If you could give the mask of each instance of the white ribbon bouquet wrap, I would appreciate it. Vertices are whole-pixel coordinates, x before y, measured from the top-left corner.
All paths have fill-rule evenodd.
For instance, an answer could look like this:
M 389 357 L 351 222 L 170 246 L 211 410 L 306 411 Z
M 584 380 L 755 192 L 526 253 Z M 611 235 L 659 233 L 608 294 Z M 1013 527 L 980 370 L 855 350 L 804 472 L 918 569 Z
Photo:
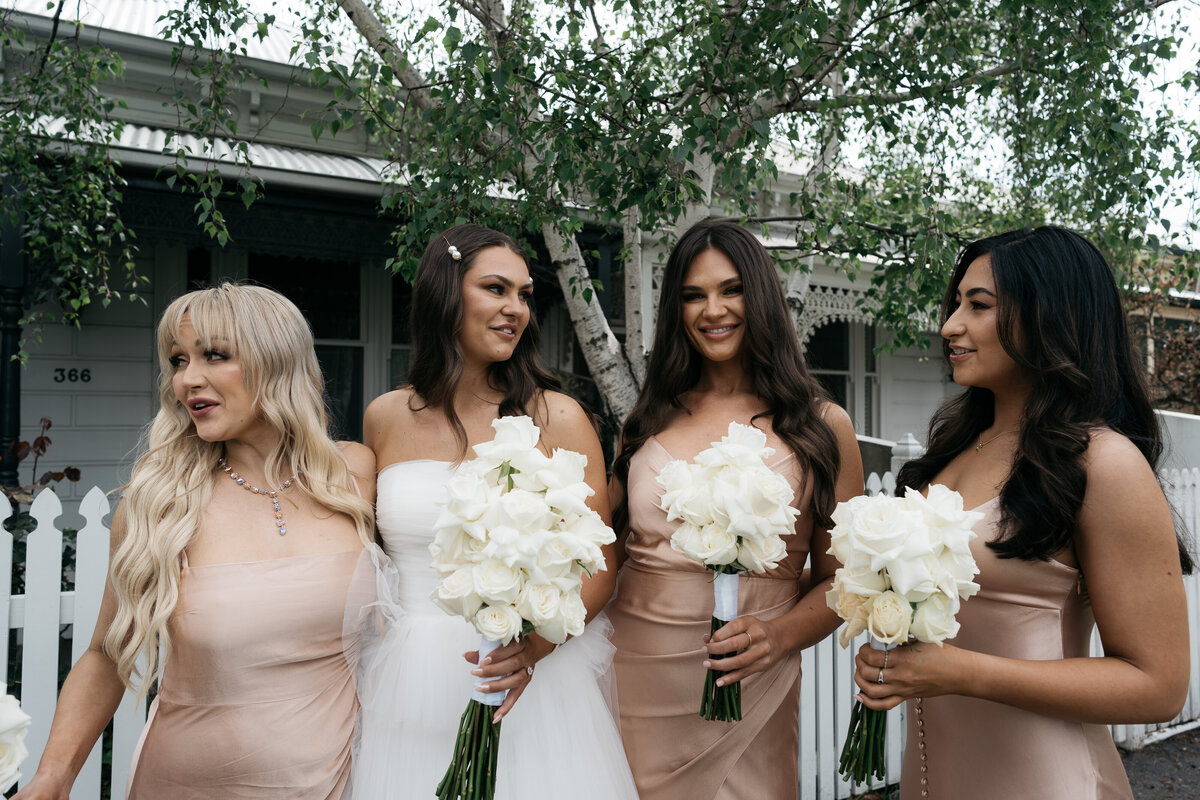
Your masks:
M 480 661 L 492 650 L 534 631 L 555 645 L 583 632 L 587 613 L 581 597 L 583 575 L 606 569 L 602 547 L 616 540 L 613 531 L 585 502 L 594 492 L 584 480 L 587 456 L 560 448 L 548 457 L 536 447 L 541 433 L 528 416 L 499 418 L 493 422 L 494 440 L 474 446 L 476 458 L 461 465 L 449 482 L 430 548 L 440 579 L 431 599 L 446 612 L 469 620 L 481 635 Z M 491 707 L 501 705 L 505 694 L 474 692 L 462 717 L 452 761 L 436 792 L 439 799 L 486 800 L 494 795 L 500 722 L 493 723 Z
M 841 563 L 826 602 L 846 623 L 838 636 L 842 647 L 867 630 L 876 649 L 889 649 L 913 640 L 939 645 L 957 635 L 960 604 L 980 589 L 973 579 L 979 571 L 968 544 L 977 536 L 971 528 L 984 516 L 981 512 L 964 510 L 962 496 L 942 485 L 932 484 L 926 496 L 910 488 L 903 497 L 860 496 L 839 504 L 834 511 L 830 553 Z M 885 713 L 869 709 L 856 700 L 840 760 L 840 771 L 844 778 L 862 784 L 869 776 L 884 778 Z
M 711 622 L 711 633 L 738 617 L 738 575 L 743 572 L 763 573 L 776 567 L 788 554 L 782 537 L 793 534 L 798 511 L 791 506 L 793 491 L 787 479 L 770 469 L 764 461 L 775 452 L 767 446 L 765 433 L 753 427 L 730 422 L 728 434 L 697 455 L 692 463 L 676 459 L 665 465 L 656 478 L 664 490 L 659 504 L 670 521 L 681 520 L 670 541 L 673 549 L 714 571 L 714 611 Z M 740 683 L 718 687 L 713 670 L 707 671 L 699 713 L 707 720 L 737 721 L 741 719 Z

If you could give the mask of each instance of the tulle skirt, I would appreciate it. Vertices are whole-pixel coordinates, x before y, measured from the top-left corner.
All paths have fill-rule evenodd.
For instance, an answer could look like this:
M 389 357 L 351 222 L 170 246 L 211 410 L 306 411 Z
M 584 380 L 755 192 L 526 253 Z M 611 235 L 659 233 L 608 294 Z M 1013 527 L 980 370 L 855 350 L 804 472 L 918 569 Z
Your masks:
M 458 724 L 473 689 L 472 668 L 462 654 L 479 647 L 479 636 L 466 621 L 440 613 L 406 613 L 393 607 L 381 636 L 364 649 L 359 671 L 360 721 L 352 767 L 351 796 L 356 800 L 431 799 L 451 760 Z M 565 796 L 586 800 L 636 800 L 637 796 L 616 723 L 615 688 L 610 665 L 615 649 L 610 640 L 612 626 L 602 613 L 588 624 L 583 635 L 573 638 L 537 664 L 533 679 L 503 722 L 498 759 L 496 800 L 558 800 Z

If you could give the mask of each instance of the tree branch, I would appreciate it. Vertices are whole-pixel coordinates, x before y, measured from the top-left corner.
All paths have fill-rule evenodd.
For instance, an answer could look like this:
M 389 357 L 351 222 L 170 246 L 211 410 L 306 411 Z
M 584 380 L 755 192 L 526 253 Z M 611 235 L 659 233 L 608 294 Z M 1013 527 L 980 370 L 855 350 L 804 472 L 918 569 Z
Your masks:
M 338 0 L 339 5 L 368 44 L 391 69 L 405 91 L 405 100 L 421 108 L 432 108 L 434 103 L 427 89 L 427 81 L 415 70 L 409 64 L 407 60 L 397 49 L 380 20 L 363 0 Z

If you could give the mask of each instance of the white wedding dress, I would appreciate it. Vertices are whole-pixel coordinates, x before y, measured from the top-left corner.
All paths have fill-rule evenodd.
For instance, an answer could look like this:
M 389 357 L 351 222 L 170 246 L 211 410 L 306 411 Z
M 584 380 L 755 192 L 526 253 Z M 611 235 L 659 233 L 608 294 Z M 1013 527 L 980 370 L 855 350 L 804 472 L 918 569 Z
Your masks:
M 351 790 L 354 800 L 425 800 L 432 797 L 451 759 L 459 721 L 473 690 L 473 677 L 462 653 L 479 648 L 479 634 L 462 618 L 449 616 L 429 599 L 437 580 L 428 549 L 440 499 L 455 468 L 447 462 L 423 460 L 394 463 L 382 469 L 378 477 L 377 524 L 392 563 L 379 569 L 381 605 L 381 635 L 365 642 L 360 664 L 358 685 L 362 711 L 352 768 Z M 610 666 L 615 649 L 609 639 L 612 627 L 602 613 L 589 623 L 583 635 L 571 639 L 537 664 L 532 680 L 502 724 L 495 800 L 555 800 L 568 796 L 580 800 L 636 800 L 637 796 L 616 723 L 615 688 Z

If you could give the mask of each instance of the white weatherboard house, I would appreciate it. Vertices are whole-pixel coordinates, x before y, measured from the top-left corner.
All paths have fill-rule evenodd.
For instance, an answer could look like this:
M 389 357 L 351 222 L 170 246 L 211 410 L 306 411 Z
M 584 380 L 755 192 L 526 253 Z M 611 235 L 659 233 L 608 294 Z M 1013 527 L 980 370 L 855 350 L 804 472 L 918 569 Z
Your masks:
M 225 279 L 249 279 L 279 289 L 298 303 L 312 322 L 335 416 L 344 437 L 358 438 L 365 403 L 404 380 L 408 358 L 408 285 L 385 270 L 390 222 L 376 214 L 384 162 L 376 156 L 360 127 L 314 142 L 309 126 L 330 95 L 306 85 L 304 70 L 289 63 L 289 42 L 252 40 L 247 66 L 268 83 L 248 82 L 235 98 L 239 128 L 252 138 L 251 154 L 266 195 L 245 212 L 235 200 L 223 206 L 234 240 L 222 249 L 196 228 L 191 199 L 168 187 L 158 169 L 170 160 L 161 153 L 167 129 L 178 121 L 162 100 L 177 88 L 196 91 L 185 71 L 169 69 L 172 44 L 159 38 L 157 18 L 171 5 L 141 0 L 109 0 L 82 5 L 84 42 L 96 41 L 118 52 L 126 64 L 123 81 L 100 90 L 124 99 L 129 108 L 115 110 L 127 124 L 111 150 L 129 184 L 122 207 L 123 217 L 139 238 L 138 272 L 150 278 L 145 304 L 118 302 L 105 309 L 89 307 L 79 329 L 48 325 L 21 376 L 21 439 L 32 440 L 42 416 L 53 419 L 52 444 L 37 470 L 80 467 L 81 483 L 58 488 L 69 512 L 60 524 L 75 527 L 74 507 L 87 486 L 118 487 L 124 482 L 141 429 L 157 408 L 153 325 L 165 305 L 187 289 Z M 862 436 L 893 441 L 912 431 L 921 439 L 931 410 L 954 388 L 936 350 L 875 356 L 873 348 L 882 339 L 855 303 L 863 288 L 832 269 L 816 266 L 801 328 L 813 367 L 840 402 L 848 408 Z M 538 280 L 545 359 L 556 368 L 583 378 L 571 385 L 590 386 L 554 279 Z M 598 230 L 582 234 L 601 255 L 592 268 L 604 284 L 615 288 L 597 295 L 609 308 L 618 335 L 622 330 L 621 280 L 613 280 L 613 253 L 620 245 Z M 11 21 L 24 29 L 33 45 L 49 36 L 52 13 L 41 0 L 17 0 Z M 3 68 L 20 69 L 21 53 L 4 53 Z M 19 478 L 27 483 L 31 462 L 25 462 Z

